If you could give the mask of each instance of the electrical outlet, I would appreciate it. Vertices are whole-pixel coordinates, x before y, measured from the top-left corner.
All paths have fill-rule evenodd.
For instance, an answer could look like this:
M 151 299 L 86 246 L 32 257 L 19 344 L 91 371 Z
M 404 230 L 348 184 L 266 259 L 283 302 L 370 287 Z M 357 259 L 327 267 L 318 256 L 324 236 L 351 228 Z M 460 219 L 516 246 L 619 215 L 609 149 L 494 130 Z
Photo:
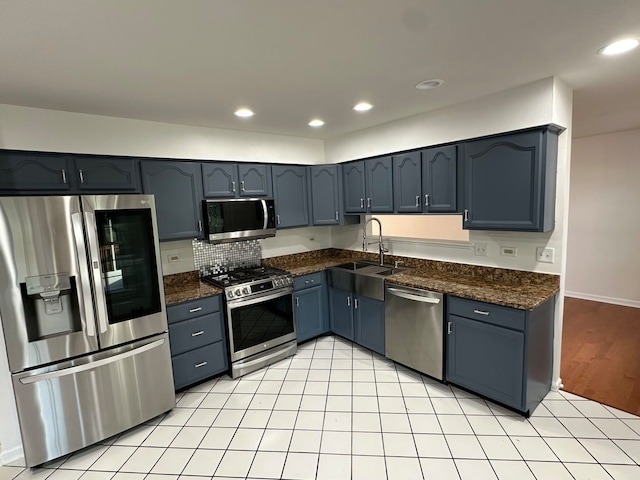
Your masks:
M 487 244 L 481 243 L 475 243 L 474 246 L 474 255 L 477 256 L 487 256 Z
M 167 259 L 168 263 L 173 263 L 180 262 L 181 260 L 181 255 L 176 253 L 175 254 L 171 254 L 167 255 Z
M 501 246 L 501 255 L 504 256 L 510 256 L 514 257 L 517 256 L 517 249 L 518 248 L 514 247 Z
M 547 247 L 537 247 L 536 251 L 536 255 L 537 261 L 545 263 L 554 263 L 554 255 L 555 249 Z

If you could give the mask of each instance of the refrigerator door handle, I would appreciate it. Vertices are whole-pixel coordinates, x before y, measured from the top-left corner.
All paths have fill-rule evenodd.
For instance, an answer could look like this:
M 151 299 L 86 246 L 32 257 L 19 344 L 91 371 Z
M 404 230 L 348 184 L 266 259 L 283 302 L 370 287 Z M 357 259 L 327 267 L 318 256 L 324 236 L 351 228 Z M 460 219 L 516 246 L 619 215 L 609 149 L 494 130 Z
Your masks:
M 46 380 L 79 373 L 97 368 L 109 364 L 114 363 L 153 349 L 159 347 L 165 343 L 165 339 L 163 338 L 128 351 L 108 357 L 82 364 L 50 372 L 25 377 L 18 379 L 22 384 L 26 385 Z
M 95 215 L 90 212 L 84 212 L 85 223 L 87 230 L 87 236 L 89 248 L 90 260 L 93 278 L 93 291 L 96 307 L 98 324 L 100 333 L 106 333 L 108 329 L 108 316 L 104 291 L 104 285 L 102 275 L 95 218 Z
M 72 213 L 71 218 L 76 252 L 79 269 L 80 291 L 78 295 L 79 304 L 83 307 L 80 309 L 81 321 L 85 324 L 87 335 L 93 338 L 96 334 L 96 329 L 91 292 L 90 276 L 87 266 L 87 255 L 82 226 L 82 219 L 80 213 Z

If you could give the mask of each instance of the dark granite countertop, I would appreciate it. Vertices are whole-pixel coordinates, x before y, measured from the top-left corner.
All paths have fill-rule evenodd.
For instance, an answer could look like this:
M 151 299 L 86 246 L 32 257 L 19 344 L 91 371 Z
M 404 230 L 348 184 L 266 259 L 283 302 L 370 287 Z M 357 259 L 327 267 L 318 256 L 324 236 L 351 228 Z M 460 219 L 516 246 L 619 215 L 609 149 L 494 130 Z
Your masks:
M 387 255 L 386 259 L 391 265 L 396 261 L 403 261 L 403 266 L 411 268 L 407 272 L 394 275 L 385 279 L 389 283 L 424 289 L 524 310 L 532 310 L 554 296 L 559 290 L 560 276 L 516 270 L 453 263 L 406 257 Z M 336 249 L 327 249 L 316 251 L 264 259 L 262 264 L 284 269 L 297 276 L 313 273 L 324 270 L 329 267 L 356 260 L 378 260 L 376 254 Z
M 186 301 L 193 300 L 222 293 L 221 289 L 206 283 L 199 280 L 199 274 L 197 270 L 189 272 L 164 276 L 163 279 L 165 295 L 165 304 L 170 305 L 180 303 Z

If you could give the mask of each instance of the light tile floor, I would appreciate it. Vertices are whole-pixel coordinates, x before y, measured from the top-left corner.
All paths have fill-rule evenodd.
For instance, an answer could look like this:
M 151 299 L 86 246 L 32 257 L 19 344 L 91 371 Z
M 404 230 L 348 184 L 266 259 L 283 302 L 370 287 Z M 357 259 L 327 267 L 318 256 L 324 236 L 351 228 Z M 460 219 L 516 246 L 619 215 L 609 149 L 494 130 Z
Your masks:
M 39 468 L 0 467 L 0 480 L 201 480 L 205 478 L 300 479 L 355 479 L 528 480 L 599 479 L 640 480 L 640 418 L 564 392 L 551 392 L 529 420 L 459 389 L 440 384 L 337 337 L 324 337 L 301 346 L 296 356 L 236 381 L 224 376 L 179 394 L 177 407 L 169 413 L 111 439 Z

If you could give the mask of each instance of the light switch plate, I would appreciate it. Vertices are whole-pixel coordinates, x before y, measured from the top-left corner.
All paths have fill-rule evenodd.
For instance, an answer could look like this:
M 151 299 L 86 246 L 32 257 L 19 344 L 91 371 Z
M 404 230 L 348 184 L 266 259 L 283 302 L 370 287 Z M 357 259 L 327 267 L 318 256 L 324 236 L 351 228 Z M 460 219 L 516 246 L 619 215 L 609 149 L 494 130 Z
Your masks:
M 514 257 L 517 256 L 517 248 L 515 247 L 501 246 L 501 255 L 504 256 L 510 256 Z
M 175 254 L 168 254 L 167 257 L 167 262 L 169 263 L 173 263 L 180 262 L 181 260 L 181 255 L 177 253 L 173 253 Z

